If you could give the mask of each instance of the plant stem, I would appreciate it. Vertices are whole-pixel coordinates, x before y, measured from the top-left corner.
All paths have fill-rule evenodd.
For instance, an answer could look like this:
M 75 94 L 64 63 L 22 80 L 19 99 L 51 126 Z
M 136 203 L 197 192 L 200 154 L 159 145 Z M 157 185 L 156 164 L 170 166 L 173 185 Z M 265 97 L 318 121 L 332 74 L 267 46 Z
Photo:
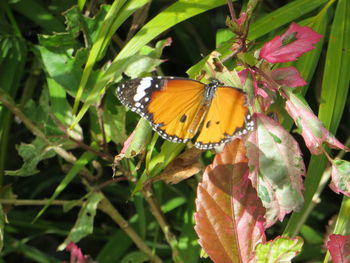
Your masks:
M 47 204 L 47 202 L 50 200 L 48 199 L 37 200 L 33 199 L 0 199 L 0 204 L 5 204 L 17 206 L 22 206 L 37 205 L 41 206 Z M 74 200 L 55 200 L 53 201 L 52 201 L 51 205 L 58 205 L 62 206 L 68 203 L 76 201 Z
M 102 211 L 108 215 L 119 225 L 121 229 L 127 233 L 127 234 L 133 241 L 138 248 L 147 255 L 148 255 L 151 262 L 157 263 L 161 263 L 162 261 L 159 257 L 152 252 L 152 251 L 129 224 L 114 207 L 110 201 L 106 198 L 103 198 L 99 204 L 98 208 Z
M 174 262 L 178 263 L 182 263 L 184 262 L 181 257 L 180 253 L 178 249 L 178 242 L 175 235 L 170 231 L 170 227 L 166 221 L 164 216 L 155 199 L 152 191 L 150 187 L 151 186 L 148 186 L 141 191 L 145 199 L 148 203 L 150 207 L 151 212 L 159 224 L 164 234 L 165 238 L 170 246 L 172 250 L 172 254 Z

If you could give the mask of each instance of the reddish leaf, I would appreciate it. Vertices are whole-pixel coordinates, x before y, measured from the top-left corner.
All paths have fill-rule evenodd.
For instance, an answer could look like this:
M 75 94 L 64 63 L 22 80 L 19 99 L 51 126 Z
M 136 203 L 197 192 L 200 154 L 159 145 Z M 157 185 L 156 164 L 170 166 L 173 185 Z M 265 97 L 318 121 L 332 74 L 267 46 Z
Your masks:
M 341 143 L 326 129 L 321 121 L 317 117 L 301 96 L 294 94 L 290 90 L 285 90 L 285 94 L 287 98 L 286 105 L 286 109 L 289 114 L 293 119 L 297 126 L 301 132 L 300 132 L 304 139 L 306 145 L 312 154 L 317 155 L 323 152 L 322 144 L 327 143 L 329 147 L 337 149 L 350 150 Z
M 257 190 L 259 196 L 267 210 L 266 214 L 267 226 L 274 224 L 277 219 L 282 220 L 287 213 L 298 210 L 303 203 L 303 196 L 301 191 L 303 187 L 302 182 L 302 176 L 305 175 L 305 168 L 301 152 L 297 143 L 293 137 L 278 123 L 272 119 L 262 114 L 255 114 L 255 122 L 257 127 L 255 131 L 250 133 L 249 137 L 246 143 L 247 147 L 247 154 L 249 161 L 250 175 L 253 185 Z
M 91 256 L 85 255 L 84 256 L 81 250 L 75 243 L 72 242 L 68 244 L 66 248 L 66 251 L 69 251 L 71 254 L 69 263 L 91 263 L 93 262 L 90 257 Z
M 260 57 L 266 60 L 271 63 L 280 63 L 292 61 L 296 60 L 300 56 L 304 53 L 309 51 L 315 48 L 314 45 L 319 41 L 322 36 L 305 25 L 304 27 L 298 25 L 293 22 L 286 32 L 281 36 L 277 36 L 270 41 L 264 44 L 260 52 Z
M 280 68 L 276 69 L 271 72 L 271 76 L 278 84 L 282 86 L 293 87 L 305 86 L 307 83 L 301 76 L 299 72 L 296 68 L 291 66 L 291 67 Z
M 239 15 L 241 16 L 237 19 L 235 19 L 235 23 L 236 22 L 238 26 L 242 26 L 246 20 L 247 16 L 246 12 L 243 12 Z
M 249 262 L 256 244 L 265 240 L 264 229 L 264 209 L 248 177 L 248 171 L 247 160 L 245 156 L 245 148 L 242 142 L 238 139 L 225 146 L 223 153 L 217 154 L 212 164 L 205 171 L 202 182 L 198 185 L 196 205 L 197 209 L 195 216 L 196 224 L 195 229 L 199 237 L 199 241 L 201 245 L 206 252 L 215 263 Z
M 349 197 L 350 197 L 350 162 L 343 160 L 334 160 L 332 163 L 331 173 L 332 179 L 331 184 L 330 182 L 330 187 L 333 191 L 337 193 L 341 193 Z
M 350 262 L 350 235 L 346 236 L 334 234 L 333 234 L 329 236 L 329 239 L 327 243 L 327 247 L 331 255 L 332 259 L 334 263 L 345 263 Z
M 278 237 L 273 240 L 265 243 L 266 244 L 258 244 L 256 250 L 256 254 L 254 262 L 274 262 L 279 263 L 279 262 L 283 263 L 292 262 L 291 260 L 300 252 L 303 244 L 303 240 L 299 237 L 292 238 L 284 237 Z

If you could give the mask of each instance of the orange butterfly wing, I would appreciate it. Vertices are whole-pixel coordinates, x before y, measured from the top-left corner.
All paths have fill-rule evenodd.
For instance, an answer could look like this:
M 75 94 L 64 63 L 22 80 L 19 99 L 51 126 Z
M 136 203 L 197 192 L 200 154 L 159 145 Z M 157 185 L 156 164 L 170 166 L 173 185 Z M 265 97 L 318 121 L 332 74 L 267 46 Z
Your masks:
M 121 102 L 135 112 L 148 120 L 154 129 L 164 138 L 173 142 L 185 142 L 192 138 L 196 133 L 201 122 L 206 112 L 202 102 L 205 89 L 205 84 L 191 79 L 168 77 L 147 77 L 145 78 L 133 79 L 123 84 L 117 88 L 117 96 Z
M 250 116 L 247 108 L 245 105 L 245 93 L 238 89 L 231 87 L 219 86 L 216 91 L 207 114 L 203 122 L 203 125 L 199 135 L 196 140 L 195 147 L 202 149 L 209 149 L 218 146 L 223 143 L 230 141 L 233 136 L 242 134 L 253 128 L 253 124 L 250 120 Z
M 151 96 L 151 100 L 148 106 L 148 112 L 153 116 L 151 121 L 156 131 L 164 138 L 174 142 L 185 142 L 193 137 L 196 133 L 205 113 L 206 113 L 202 106 L 203 96 L 205 85 L 197 81 L 177 78 L 178 79 L 169 79 L 165 81 L 162 87 L 159 91 L 154 91 Z
M 226 142 L 230 141 L 233 136 L 242 134 L 253 128 L 253 124 L 245 104 L 245 93 L 237 88 L 222 86 L 217 86 L 217 80 L 207 85 L 191 79 L 168 77 L 147 77 L 128 81 L 117 88 L 117 95 L 121 102 L 135 112 L 148 120 L 154 129 L 164 138 L 170 141 L 179 143 L 185 142 L 194 137 L 200 128 L 199 135 L 196 140 L 195 147 L 202 149 L 208 149 L 216 147 Z

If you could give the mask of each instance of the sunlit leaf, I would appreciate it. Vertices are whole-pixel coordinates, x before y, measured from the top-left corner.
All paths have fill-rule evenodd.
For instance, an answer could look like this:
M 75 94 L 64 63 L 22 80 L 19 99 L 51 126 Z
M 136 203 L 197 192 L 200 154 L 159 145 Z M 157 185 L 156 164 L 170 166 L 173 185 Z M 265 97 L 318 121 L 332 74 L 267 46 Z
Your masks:
M 298 25 L 293 22 L 286 32 L 281 36 L 277 36 L 269 42 L 265 43 L 260 52 L 260 57 L 266 60 L 271 63 L 280 63 L 292 61 L 296 60 L 300 56 L 305 53 L 315 48 L 314 46 L 319 40 L 322 36 L 308 27 L 304 26 L 304 27 Z
M 196 209 L 195 219 L 196 223 L 195 229 L 199 237 L 199 242 L 211 259 L 216 263 L 239 262 L 247 262 L 252 255 L 256 244 L 265 240 L 264 229 L 264 215 L 265 211 L 248 177 L 248 168 L 244 145 L 240 140 L 236 140 L 227 145 L 222 153 L 216 155 L 214 161 L 205 171 L 202 181 L 198 186 L 197 190 Z
M 290 262 L 291 263 L 293 258 L 298 255 L 301 250 L 303 244 L 303 240 L 299 237 L 293 238 L 282 237 L 278 237 L 264 244 L 258 244 L 256 250 L 255 262 L 274 263 L 286 263 Z
M 303 203 L 303 196 L 301 191 L 303 187 L 302 182 L 302 178 L 305 174 L 305 167 L 300 149 L 294 138 L 278 123 L 272 119 L 262 114 L 257 114 L 255 119 L 256 127 L 256 131 L 250 133 L 247 143 L 247 155 L 249 159 L 249 165 L 251 172 L 250 177 L 267 211 L 266 216 L 268 226 L 272 225 L 276 220 L 282 220 L 286 214 L 299 209 Z
M 326 129 L 324 125 L 313 112 L 306 102 L 300 95 L 294 94 L 290 90 L 285 90 L 288 98 L 285 105 L 286 109 L 289 114 L 293 119 L 300 131 L 299 131 L 303 137 L 306 144 L 311 153 L 316 155 L 323 153 L 323 148 L 322 144 L 326 143 L 329 147 L 337 149 L 347 150 L 348 148 L 341 143 Z

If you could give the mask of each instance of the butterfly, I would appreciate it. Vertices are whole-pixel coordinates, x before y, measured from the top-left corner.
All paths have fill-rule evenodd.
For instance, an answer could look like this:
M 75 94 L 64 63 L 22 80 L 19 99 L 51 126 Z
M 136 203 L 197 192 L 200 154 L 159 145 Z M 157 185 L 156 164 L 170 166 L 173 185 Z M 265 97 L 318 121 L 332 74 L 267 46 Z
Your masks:
M 133 79 L 122 84 L 117 87 L 116 93 L 121 103 L 130 108 L 130 110 L 137 113 L 149 121 L 152 127 L 161 137 L 172 142 L 179 143 L 184 143 L 198 135 L 195 139 L 195 147 L 202 149 L 211 149 L 229 141 L 235 136 L 244 134 L 253 129 L 254 125 L 246 105 L 245 93 L 240 89 L 228 86 L 222 86 L 218 80 L 212 79 L 208 85 L 192 79 L 173 77 L 166 77 L 158 76 Z

